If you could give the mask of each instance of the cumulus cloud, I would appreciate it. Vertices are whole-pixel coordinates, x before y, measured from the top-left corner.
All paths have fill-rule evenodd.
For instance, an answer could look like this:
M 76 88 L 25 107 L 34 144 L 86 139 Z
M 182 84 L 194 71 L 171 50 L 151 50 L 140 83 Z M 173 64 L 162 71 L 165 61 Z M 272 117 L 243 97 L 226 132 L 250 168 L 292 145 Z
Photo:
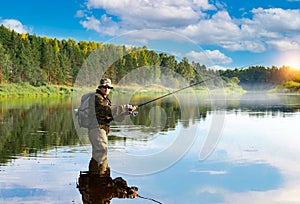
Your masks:
M 161 29 L 176 32 L 188 37 L 201 45 L 210 45 L 219 46 L 228 50 L 237 51 L 263 52 L 269 49 L 287 50 L 290 49 L 298 49 L 300 40 L 295 37 L 300 31 L 300 9 L 264 8 L 253 8 L 247 17 L 233 17 L 224 7 L 220 7 L 219 4 L 212 4 L 207 0 L 187 0 L 181 1 L 167 0 L 163 1 L 155 0 L 150 1 L 146 0 L 131 1 L 123 0 L 114 1 L 108 0 L 87 0 L 86 5 L 87 13 L 81 23 L 86 28 L 103 34 L 112 36 L 133 30 L 150 29 Z
M 111 17 L 109 17 L 106 15 L 102 15 L 100 19 L 95 18 L 94 16 L 88 17 L 84 20 L 80 21 L 80 24 L 85 28 L 88 30 L 93 30 L 99 33 L 106 35 L 115 35 L 118 33 L 119 27 L 117 23 L 113 21 Z
M 289 9 L 285 10 L 280 8 L 272 8 L 268 9 L 258 8 L 257 9 L 253 9 L 252 12 L 254 14 L 252 24 L 256 26 L 257 28 L 264 29 L 269 32 L 281 32 L 285 33 L 289 32 L 298 31 L 299 33 L 300 27 L 300 10 L 295 10 Z
M 185 27 L 188 25 L 196 23 L 199 19 L 204 18 L 206 14 L 203 13 L 203 11 L 208 10 L 213 10 L 216 8 L 214 6 L 208 3 L 208 0 L 190 0 L 175 2 L 177 1 L 169 0 L 163 1 L 157 0 L 147 1 L 149 0 L 131 1 L 121 0 L 117 1 L 103 0 L 102 1 L 96 0 L 88 0 L 86 4 L 88 9 L 101 9 L 105 10 L 106 14 L 101 14 L 116 17 L 115 22 L 119 23 L 120 32 L 135 29 L 164 29 L 171 30 L 168 28 L 180 28 Z M 102 18 L 101 16 L 98 18 Z
M 31 29 L 27 28 L 29 27 L 23 25 L 19 20 L 13 19 L 2 19 L 4 20 L 0 20 L 0 24 L 2 24 L 6 27 L 11 28 L 9 29 L 16 31 L 14 32 L 23 33 L 27 33 L 31 31 Z
M 294 41 L 288 38 L 284 38 L 286 39 L 276 40 L 271 40 L 267 42 L 267 43 L 275 49 L 278 50 L 283 51 L 300 50 L 300 40 L 296 40 Z
M 300 49 L 300 41 L 298 33 L 300 32 L 300 10 L 293 10 L 289 9 L 285 10 L 280 8 L 276 8 L 266 9 L 258 8 L 252 10 L 253 16 L 253 20 L 245 20 L 242 29 L 243 33 L 247 33 L 247 31 L 252 30 L 248 33 L 252 33 L 256 36 L 252 40 L 258 41 L 261 45 L 265 44 L 270 49 L 284 50 L 282 51 Z M 264 49 L 260 50 L 264 52 Z M 251 39 L 249 36 L 248 39 Z
M 259 53 L 264 51 L 267 49 L 266 46 L 265 42 L 264 42 L 260 40 L 252 39 L 253 40 L 249 39 L 250 40 L 244 39 L 246 40 L 229 41 L 223 42 L 221 46 L 226 49 L 232 51 L 250 51 L 254 53 Z
M 227 41 L 229 39 L 239 39 L 240 34 L 240 30 L 238 26 L 233 21 L 229 15 L 228 12 L 224 11 L 219 11 L 221 12 L 218 12 L 209 19 L 204 19 L 199 21 L 198 23 L 190 25 L 187 25 L 186 28 L 179 32 L 194 39 L 198 42 L 202 44 L 212 44 L 218 42 L 219 45 L 223 42 Z
M 300 10 L 267 9 L 258 8 L 252 10 L 253 15 L 252 19 L 232 19 L 230 15 L 227 11 L 220 11 L 213 15 L 208 19 L 201 20 L 196 24 L 188 25 L 183 31 L 179 31 L 195 40 L 201 44 L 218 45 L 226 49 L 233 51 L 241 51 L 262 52 L 268 49 L 273 48 L 281 50 L 296 49 L 297 45 L 300 41 L 296 40 L 295 37 L 300 30 Z M 284 42 L 279 43 L 285 38 Z
M 206 51 L 198 52 L 192 51 L 188 53 L 187 54 L 188 57 L 193 60 L 197 62 L 206 63 L 210 63 L 212 62 L 218 64 L 228 64 L 232 62 L 232 59 L 229 57 L 225 55 L 218 50 L 204 50 Z

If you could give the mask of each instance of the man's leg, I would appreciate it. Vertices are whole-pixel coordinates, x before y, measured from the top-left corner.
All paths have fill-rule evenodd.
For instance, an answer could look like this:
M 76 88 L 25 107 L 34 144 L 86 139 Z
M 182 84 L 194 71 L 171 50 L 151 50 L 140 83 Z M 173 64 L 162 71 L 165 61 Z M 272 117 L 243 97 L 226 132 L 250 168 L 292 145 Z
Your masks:
M 108 165 L 107 158 L 107 146 L 108 142 L 107 135 L 105 130 L 98 128 L 93 129 L 89 130 L 89 138 L 92 145 L 92 157 L 89 166 L 89 170 L 91 171 L 95 171 L 97 168 L 97 172 L 101 174 L 104 174 L 107 169 Z

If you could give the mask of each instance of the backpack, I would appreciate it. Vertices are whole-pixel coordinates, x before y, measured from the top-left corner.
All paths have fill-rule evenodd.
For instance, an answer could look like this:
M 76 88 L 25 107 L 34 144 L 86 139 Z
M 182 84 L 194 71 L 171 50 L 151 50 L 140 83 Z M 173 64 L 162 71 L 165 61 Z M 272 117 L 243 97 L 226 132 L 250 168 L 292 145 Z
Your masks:
M 95 113 L 95 92 L 91 92 L 91 93 L 84 94 L 81 98 L 81 103 L 77 110 L 78 122 L 79 126 L 85 128 L 97 127 L 98 124 Z

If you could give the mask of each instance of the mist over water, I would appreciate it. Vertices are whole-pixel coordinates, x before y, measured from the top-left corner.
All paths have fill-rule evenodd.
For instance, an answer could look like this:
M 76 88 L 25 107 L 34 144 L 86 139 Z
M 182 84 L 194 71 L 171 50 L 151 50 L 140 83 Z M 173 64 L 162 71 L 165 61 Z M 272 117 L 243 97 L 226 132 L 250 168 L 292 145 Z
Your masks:
M 262 92 L 267 92 L 272 89 L 276 87 L 277 86 L 269 83 L 256 83 L 252 82 L 250 83 L 239 83 L 239 87 L 240 85 L 244 90 L 252 92 L 252 91 L 257 92 L 257 91 Z

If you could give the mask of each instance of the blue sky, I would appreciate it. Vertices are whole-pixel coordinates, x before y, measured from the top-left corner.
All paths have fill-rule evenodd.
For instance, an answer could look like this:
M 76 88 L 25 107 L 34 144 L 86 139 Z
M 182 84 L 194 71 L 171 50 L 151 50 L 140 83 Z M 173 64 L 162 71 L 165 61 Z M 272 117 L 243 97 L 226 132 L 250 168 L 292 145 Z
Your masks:
M 6 0 L 1 2 L 0 13 L 0 23 L 18 32 L 22 32 L 61 39 L 69 39 L 102 42 L 106 42 L 123 34 L 133 31 L 139 31 L 145 29 L 153 29 L 172 32 L 185 37 L 194 42 L 202 50 L 192 50 L 180 49 L 183 51 L 178 53 L 179 57 L 188 56 L 190 60 L 198 61 L 202 64 L 206 64 L 203 56 L 208 56 L 216 68 L 236 68 L 251 65 L 277 66 L 288 65 L 300 69 L 300 0 L 251 0 L 245 1 L 223 0 L 184 0 L 180 1 L 168 0 L 55 0 L 48 1 L 44 0 L 29 0 L 25 1 L 13 0 Z M 150 48 L 149 40 L 145 34 L 143 43 Z M 161 35 L 157 32 L 150 37 L 159 39 Z M 164 47 L 168 47 L 167 42 Z

